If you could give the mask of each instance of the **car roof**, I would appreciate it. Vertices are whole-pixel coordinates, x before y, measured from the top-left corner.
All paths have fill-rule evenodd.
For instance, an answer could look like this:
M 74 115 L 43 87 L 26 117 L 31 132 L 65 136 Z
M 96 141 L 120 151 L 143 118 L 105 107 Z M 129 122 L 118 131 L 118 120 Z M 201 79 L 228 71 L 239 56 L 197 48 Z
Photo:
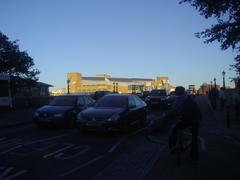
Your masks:
M 61 95 L 57 97 L 64 97 L 62 96 L 66 97 L 79 96 L 86 96 L 88 95 L 78 94 L 63 94 L 65 95 Z
M 117 96 L 128 97 L 134 95 L 132 94 L 108 94 L 104 96 Z

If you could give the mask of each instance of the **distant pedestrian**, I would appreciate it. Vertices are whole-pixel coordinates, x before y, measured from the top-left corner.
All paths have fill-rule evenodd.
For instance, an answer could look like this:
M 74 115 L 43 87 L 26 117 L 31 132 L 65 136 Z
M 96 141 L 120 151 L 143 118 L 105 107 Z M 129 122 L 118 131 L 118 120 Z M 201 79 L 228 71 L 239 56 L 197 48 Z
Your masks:
M 215 87 L 211 89 L 209 93 L 209 99 L 211 103 L 211 105 L 214 111 L 215 109 L 216 111 L 217 105 L 218 92 L 217 87 L 216 89 Z
M 234 104 L 235 106 L 236 120 L 239 120 L 240 116 L 240 90 L 237 91 L 239 92 L 235 94 L 234 100 L 235 100 Z
M 221 88 L 219 92 L 220 109 L 223 110 L 224 110 L 225 103 L 226 99 L 225 89 L 223 88 Z

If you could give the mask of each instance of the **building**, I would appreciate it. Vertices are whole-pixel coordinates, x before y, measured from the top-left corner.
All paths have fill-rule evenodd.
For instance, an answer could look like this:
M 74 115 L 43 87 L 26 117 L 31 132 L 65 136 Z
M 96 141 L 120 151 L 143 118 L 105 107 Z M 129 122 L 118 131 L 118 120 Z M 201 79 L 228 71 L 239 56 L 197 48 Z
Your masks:
M 156 79 L 140 78 L 129 78 L 111 77 L 110 75 L 106 74 L 97 74 L 96 77 L 86 77 L 81 75 L 83 74 L 76 72 L 69 72 L 71 73 L 67 73 L 67 90 L 69 87 L 69 92 L 72 93 L 89 93 L 97 91 L 109 91 L 123 93 L 136 93 L 144 91 L 149 91 L 153 89 L 162 89 L 164 88 L 170 91 L 171 90 L 175 88 L 171 85 L 170 85 L 168 77 L 157 77 Z
M 200 87 L 198 91 L 199 96 L 200 95 L 204 95 L 208 94 L 209 91 L 213 88 L 214 88 L 214 85 L 205 83 L 203 83 Z M 216 88 L 219 89 L 220 89 L 220 85 L 216 85 Z

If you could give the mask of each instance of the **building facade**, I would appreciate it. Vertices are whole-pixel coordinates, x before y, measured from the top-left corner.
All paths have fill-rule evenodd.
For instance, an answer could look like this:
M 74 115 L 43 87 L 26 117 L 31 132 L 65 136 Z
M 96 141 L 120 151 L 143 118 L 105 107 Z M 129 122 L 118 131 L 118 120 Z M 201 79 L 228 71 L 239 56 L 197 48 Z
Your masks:
M 157 77 L 156 79 L 138 78 L 127 78 L 111 77 L 110 75 L 104 74 L 97 74 L 96 77 L 86 77 L 81 75 L 83 74 L 76 72 L 70 72 L 68 73 L 67 74 L 67 80 L 68 84 L 66 89 L 69 89 L 70 94 L 71 93 L 91 93 L 97 91 L 109 91 L 123 93 L 138 93 L 144 91 L 149 91 L 153 89 L 162 89 L 164 88 L 170 91 L 175 88 L 174 87 L 170 85 L 168 77 Z

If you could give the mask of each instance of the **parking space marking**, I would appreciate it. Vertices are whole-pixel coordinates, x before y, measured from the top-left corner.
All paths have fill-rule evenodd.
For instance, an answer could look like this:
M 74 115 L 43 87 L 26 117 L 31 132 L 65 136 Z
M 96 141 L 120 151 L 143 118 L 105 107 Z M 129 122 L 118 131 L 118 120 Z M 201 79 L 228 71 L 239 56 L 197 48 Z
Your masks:
M 199 142 L 200 140 L 200 144 L 202 151 L 206 152 L 207 150 L 206 145 L 206 141 L 204 140 L 205 139 L 199 136 L 198 137 Z
M 78 171 L 83 168 L 87 166 L 96 162 L 96 161 L 100 161 L 99 160 L 104 158 L 105 156 L 106 155 L 101 155 L 97 157 L 81 165 L 80 166 L 73 169 L 54 178 L 52 179 L 54 180 L 58 180 L 63 178 L 77 171 Z
M 11 167 L 0 167 L 1 171 L 2 170 L 4 171 L 0 173 L 0 179 L 3 180 L 11 180 L 9 179 L 15 178 L 23 174 L 29 172 L 26 170 L 21 170 L 14 173 L 13 171 L 17 168 Z
M 23 144 L 26 145 L 31 145 L 37 143 L 49 141 L 55 139 L 66 136 L 70 135 L 68 134 L 70 133 L 65 133 L 65 134 L 53 137 L 49 138 L 42 139 L 33 141 L 29 143 Z
M 68 149 L 74 146 L 74 144 L 65 144 L 66 147 L 64 147 L 60 149 L 58 149 L 58 150 L 48 154 L 44 155 L 43 158 L 47 158 L 56 154 L 65 150 L 66 149 Z
M 111 153 L 116 150 L 116 149 L 122 142 L 123 141 L 126 139 L 126 136 L 123 137 L 112 146 L 108 151 L 108 153 Z

